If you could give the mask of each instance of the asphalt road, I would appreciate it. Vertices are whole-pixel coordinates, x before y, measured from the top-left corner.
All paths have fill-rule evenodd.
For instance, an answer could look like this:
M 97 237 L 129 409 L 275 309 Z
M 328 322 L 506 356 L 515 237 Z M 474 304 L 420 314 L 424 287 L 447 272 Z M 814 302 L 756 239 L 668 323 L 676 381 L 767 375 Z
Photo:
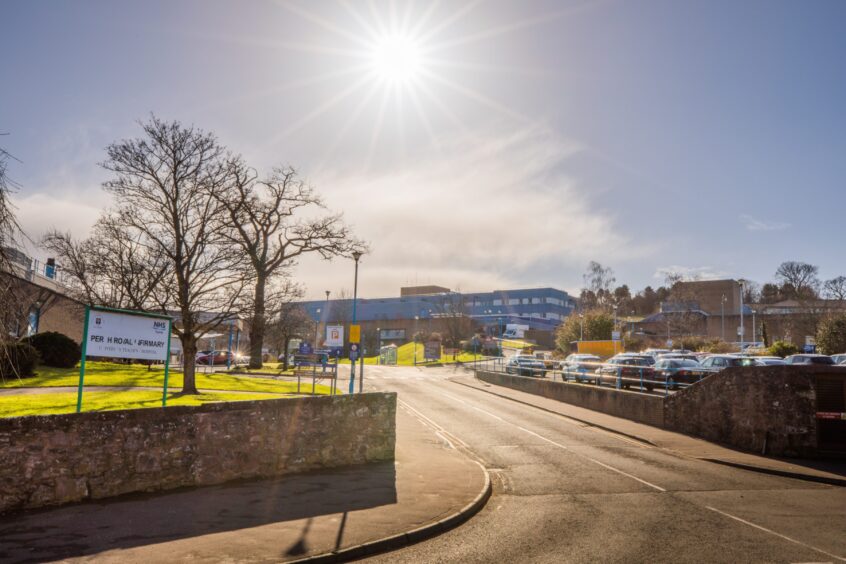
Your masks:
M 751 472 L 678 456 L 619 435 L 576 424 L 572 420 L 461 385 L 473 376 L 453 369 L 378 367 L 367 366 L 365 374 L 365 391 L 398 391 L 401 408 L 412 413 L 491 471 L 495 492 L 485 508 L 461 527 L 428 541 L 371 559 L 375 562 L 786 562 L 846 562 L 846 489 Z M 509 394 L 504 387 L 496 392 Z

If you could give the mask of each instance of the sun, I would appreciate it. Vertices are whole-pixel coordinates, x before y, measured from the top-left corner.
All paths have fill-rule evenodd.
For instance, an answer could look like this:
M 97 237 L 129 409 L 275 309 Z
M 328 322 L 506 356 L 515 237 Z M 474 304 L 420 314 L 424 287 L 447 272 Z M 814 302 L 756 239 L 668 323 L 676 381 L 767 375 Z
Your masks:
M 420 45 L 412 37 L 399 34 L 392 34 L 379 38 L 373 45 L 371 56 L 372 71 L 379 78 L 385 82 L 395 84 L 401 84 L 410 82 L 418 78 L 423 69 L 423 51 Z

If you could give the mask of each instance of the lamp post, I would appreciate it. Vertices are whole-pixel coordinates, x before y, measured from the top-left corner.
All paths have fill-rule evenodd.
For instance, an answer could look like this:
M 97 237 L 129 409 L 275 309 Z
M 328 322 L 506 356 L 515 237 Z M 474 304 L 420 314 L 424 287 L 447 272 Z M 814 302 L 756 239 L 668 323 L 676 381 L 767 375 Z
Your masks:
M 358 266 L 362 253 L 356 250 L 352 255 L 355 262 L 354 287 L 352 321 L 352 325 L 356 325 L 357 303 L 357 288 Z M 353 395 L 355 384 L 355 367 L 357 358 L 355 359 L 351 358 L 351 370 L 350 374 L 349 393 Z M 361 345 L 358 342 L 359 354 L 360 354 Z
M 584 334 L 583 336 L 584 330 L 584 317 L 583 313 L 579 313 L 580 323 L 580 339 L 578 340 L 583 341 L 584 339 Z
M 503 337 L 502 322 L 502 318 L 498 316 L 497 321 L 498 319 L 499 337 L 499 356 L 502 357 L 503 355 L 503 348 L 502 343 Z
M 743 303 L 744 279 L 738 280 L 740 288 L 740 302 L 739 300 L 740 307 L 740 325 L 739 329 L 740 337 L 740 351 L 742 354 L 744 347 L 744 322 Z
M 721 299 L 721 339 L 725 342 L 725 314 L 724 310 L 725 308 L 725 304 L 727 299 L 724 293 Z
M 381 365 L 381 330 L 378 326 L 376 329 L 377 333 L 377 363 Z
M 751 346 L 756 346 L 757 341 L 756 334 L 756 320 L 755 318 L 756 312 L 753 308 L 752 311 L 752 331 L 753 329 L 752 337 L 752 341 L 753 345 Z

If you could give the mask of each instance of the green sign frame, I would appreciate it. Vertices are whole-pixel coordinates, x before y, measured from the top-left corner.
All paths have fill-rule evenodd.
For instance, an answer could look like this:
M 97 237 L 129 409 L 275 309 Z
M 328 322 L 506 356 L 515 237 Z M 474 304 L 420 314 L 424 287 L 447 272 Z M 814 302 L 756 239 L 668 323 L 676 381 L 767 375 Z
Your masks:
M 169 367 L 173 319 L 169 316 L 139 311 L 86 305 L 85 307 L 83 333 L 81 352 L 80 369 L 76 413 L 82 412 L 82 403 L 86 362 L 90 312 L 96 311 L 125 314 L 140 317 L 146 317 L 164 320 L 168 322 L 167 337 L 167 345 L 164 372 L 164 378 L 162 402 L 162 407 L 166 407 L 167 403 L 167 396 L 169 373 Z

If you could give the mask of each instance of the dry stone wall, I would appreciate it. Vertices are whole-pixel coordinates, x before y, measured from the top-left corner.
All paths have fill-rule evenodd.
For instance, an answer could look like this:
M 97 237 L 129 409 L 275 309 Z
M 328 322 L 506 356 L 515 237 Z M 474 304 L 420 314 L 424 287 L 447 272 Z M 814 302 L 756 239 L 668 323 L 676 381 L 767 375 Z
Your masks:
M 349 396 L 289 398 L 274 400 L 234 402 L 191 407 L 176 407 L 0 419 L 0 512 L 117 496 L 122 494 L 217 484 L 232 480 L 270 477 L 319 468 L 346 466 L 394 459 L 395 441 L 396 393 L 372 393 Z

